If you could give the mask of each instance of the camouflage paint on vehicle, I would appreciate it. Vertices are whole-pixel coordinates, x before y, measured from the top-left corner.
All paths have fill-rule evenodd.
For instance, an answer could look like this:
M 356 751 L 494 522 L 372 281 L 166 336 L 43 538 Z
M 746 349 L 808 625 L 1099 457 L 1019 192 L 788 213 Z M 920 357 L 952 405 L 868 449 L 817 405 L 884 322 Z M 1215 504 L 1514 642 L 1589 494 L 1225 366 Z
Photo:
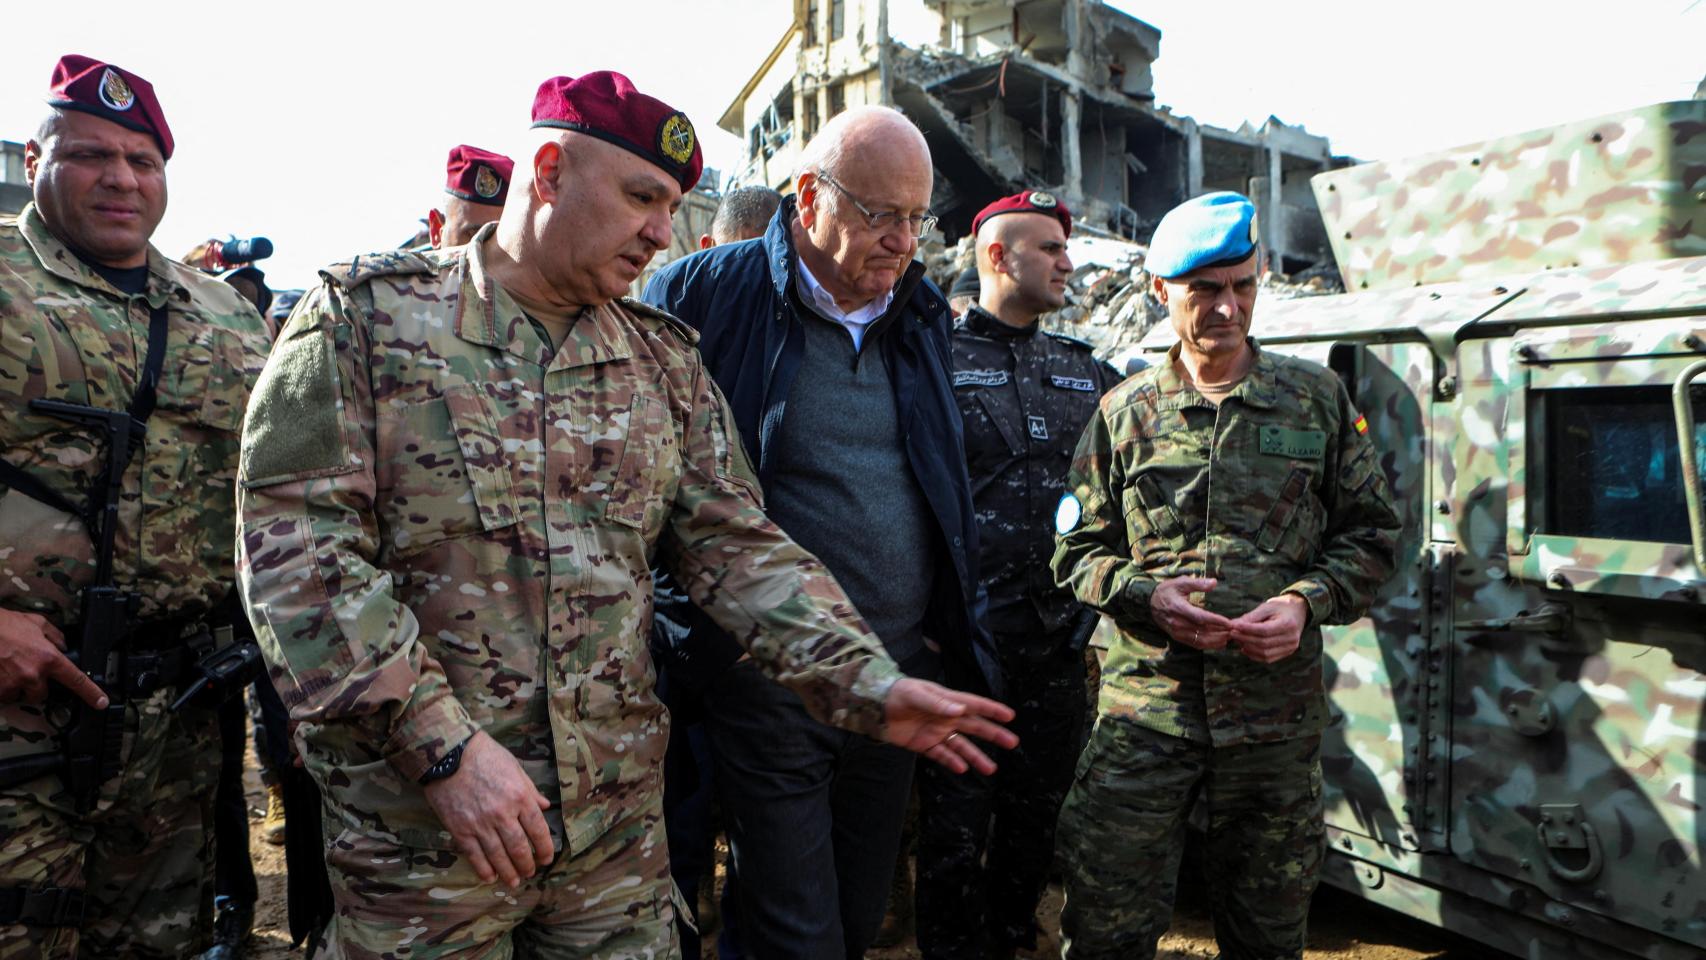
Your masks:
M 1541 270 L 1706 255 L 1706 203 L 1701 196 L 1706 165 L 1706 100 L 1659 104 L 1401 160 L 1365 164 L 1321 174 L 1312 179 L 1316 197 L 1347 290 L 1383 289 Z
M 1374 224 L 1337 252 L 1356 294 L 1257 304 L 1253 332 L 1267 348 L 1323 362 L 1344 377 L 1367 420 L 1404 524 L 1398 572 L 1365 619 L 1323 631 L 1331 705 L 1323 752 L 1330 850 L 1326 880 L 1501 949 L 1532 957 L 1699 957 L 1706 948 L 1706 711 L 1706 583 L 1686 522 L 1675 522 L 1683 456 L 1706 467 L 1706 386 L 1692 388 L 1697 421 L 1692 448 L 1680 446 L 1669 410 L 1673 384 L 1706 354 L 1706 256 L 1675 257 L 1705 251 L 1706 104 L 1669 104 L 1442 154 L 1506 171 L 1502 194 L 1474 184 L 1454 188 L 1430 162 L 1411 161 L 1326 173 L 1315 181 L 1330 224 Z M 1560 519 L 1581 512 L 1580 491 L 1635 523 L 1668 518 L 1639 536 L 1563 530 Z M 1567 187 L 1517 186 L 1518 169 L 1544 174 L 1560 165 L 1575 172 Z M 1592 168 L 1577 140 L 1597 131 L 1620 168 Z M 1161 327 L 1145 340 L 1146 351 L 1166 350 L 1173 336 Z M 1438 264 L 1403 258 L 1423 249 L 1451 254 Z M 1496 257 L 1469 258 L 1495 238 L 1506 242 Z M 1641 149 L 1649 151 L 1640 184 L 1628 183 Z M 1578 229 L 1546 239 L 1548 224 L 1569 222 Z M 1586 218 L 1587 198 L 1601 196 L 1602 216 Z M 1599 478 L 1633 475 L 1626 491 Z M 1672 139 L 1652 137 L 1660 118 Z M 1354 202 L 1346 183 L 1367 185 Z

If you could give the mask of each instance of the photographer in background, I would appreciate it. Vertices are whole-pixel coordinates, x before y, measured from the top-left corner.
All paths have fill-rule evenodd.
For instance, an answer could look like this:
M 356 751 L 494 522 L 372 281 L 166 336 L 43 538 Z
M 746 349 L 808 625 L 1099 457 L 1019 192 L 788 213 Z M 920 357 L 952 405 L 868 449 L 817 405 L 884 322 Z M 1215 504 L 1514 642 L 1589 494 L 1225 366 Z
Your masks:
M 220 771 L 214 806 L 214 942 L 202 960 L 239 960 L 253 926 L 258 893 L 249 840 L 248 808 L 243 779 L 248 721 L 254 723 L 257 760 L 268 798 L 262 834 L 268 842 L 280 846 L 286 841 L 283 778 L 291 763 L 286 709 L 269 681 L 264 675 L 254 682 L 247 710 L 242 696 L 233 697 L 219 707 Z M 256 262 L 271 256 L 274 246 L 265 236 L 222 241 L 211 239 L 195 246 L 182 260 L 227 282 L 266 319 L 270 333 L 276 334 L 277 322 L 270 317 L 274 296 Z M 253 643 L 253 631 L 232 594 L 220 605 L 215 620 L 230 626 L 235 636 Z

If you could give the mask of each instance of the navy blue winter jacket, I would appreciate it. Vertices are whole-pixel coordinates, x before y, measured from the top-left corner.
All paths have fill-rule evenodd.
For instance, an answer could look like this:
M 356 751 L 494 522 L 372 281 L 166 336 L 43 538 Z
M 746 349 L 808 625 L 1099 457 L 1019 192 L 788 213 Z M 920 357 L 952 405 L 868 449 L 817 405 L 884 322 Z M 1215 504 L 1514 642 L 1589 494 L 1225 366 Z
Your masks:
M 938 524 L 938 556 L 950 562 L 952 576 L 938 575 L 924 624 L 925 634 L 941 646 L 952 677 L 982 677 L 987 693 L 1001 690 L 992 641 L 983 623 L 984 598 L 977 574 L 977 532 L 963 446 L 961 422 L 951 383 L 950 316 L 945 298 L 914 261 L 902 277 L 888 315 L 870 326 L 887 325 L 874 342 L 890 372 L 907 455 L 915 478 Z M 766 491 L 774 465 L 772 447 L 805 348 L 800 308 L 790 289 L 796 272 L 791 227 L 796 206 L 790 197 L 780 206 L 763 237 L 715 247 L 669 263 L 652 277 L 642 299 L 684 320 L 701 333 L 699 348 L 710 373 L 726 397 L 747 452 Z M 670 645 L 696 663 L 695 673 L 725 665 L 738 657 L 738 646 L 702 615 L 680 609 L 659 592 L 659 615 L 676 623 Z

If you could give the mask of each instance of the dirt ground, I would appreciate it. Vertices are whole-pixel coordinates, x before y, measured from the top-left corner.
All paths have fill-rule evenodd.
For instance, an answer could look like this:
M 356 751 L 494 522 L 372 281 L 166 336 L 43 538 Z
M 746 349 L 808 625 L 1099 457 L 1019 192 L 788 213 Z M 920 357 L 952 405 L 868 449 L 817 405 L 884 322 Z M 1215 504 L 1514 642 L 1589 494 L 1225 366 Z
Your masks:
M 1473 943 L 1329 888 L 1323 888 L 1312 909 L 1308 960 L 1483 960 L 1497 955 Z M 251 850 L 261 894 L 249 956 L 258 960 L 284 960 L 302 957 L 301 950 L 291 950 L 285 912 L 285 867 L 282 847 L 269 845 L 260 837 L 259 826 L 266 799 L 251 761 L 246 783 L 251 813 Z M 1217 953 L 1205 904 L 1183 891 L 1172 927 L 1162 942 L 1158 960 L 1207 960 Z M 1040 909 L 1046 939 L 1036 956 L 1045 958 L 1059 957 L 1056 922 L 1061 900 L 1059 889 L 1051 886 Z M 916 960 L 920 955 L 911 937 L 897 947 L 870 951 L 869 960 Z
M 1461 938 L 1324 886 L 1312 904 L 1307 960 L 1493 960 L 1504 956 Z M 1189 887 L 1181 887 L 1171 928 L 1161 941 L 1156 960 L 1210 960 L 1218 955 L 1206 901 Z M 1063 898 L 1058 884 L 1049 885 L 1038 912 L 1042 932 L 1037 951 L 1020 957 L 1053 960 L 1060 958 L 1058 918 Z M 919 960 L 921 955 L 912 936 L 895 947 L 868 950 L 867 960 Z M 700 960 L 715 960 L 715 950 L 707 945 Z

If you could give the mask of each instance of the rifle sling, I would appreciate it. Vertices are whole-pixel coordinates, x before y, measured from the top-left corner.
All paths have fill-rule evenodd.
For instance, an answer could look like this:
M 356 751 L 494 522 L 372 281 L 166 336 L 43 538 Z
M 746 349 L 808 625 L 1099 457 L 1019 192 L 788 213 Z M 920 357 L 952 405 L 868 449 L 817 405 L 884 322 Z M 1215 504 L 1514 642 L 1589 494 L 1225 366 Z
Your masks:
M 156 407 L 158 383 L 163 366 L 168 324 L 168 308 L 151 308 L 145 359 L 128 412 L 139 427 L 145 425 Z M 100 509 L 100 503 L 92 498 L 86 507 L 80 509 L 64 496 L 46 485 L 43 481 L 6 460 L 0 458 L 0 482 L 22 494 L 57 510 L 82 518 L 91 537 L 95 539 Z M 104 471 L 92 489 L 97 491 L 105 485 Z M 127 463 L 118 466 L 121 471 L 128 467 Z

